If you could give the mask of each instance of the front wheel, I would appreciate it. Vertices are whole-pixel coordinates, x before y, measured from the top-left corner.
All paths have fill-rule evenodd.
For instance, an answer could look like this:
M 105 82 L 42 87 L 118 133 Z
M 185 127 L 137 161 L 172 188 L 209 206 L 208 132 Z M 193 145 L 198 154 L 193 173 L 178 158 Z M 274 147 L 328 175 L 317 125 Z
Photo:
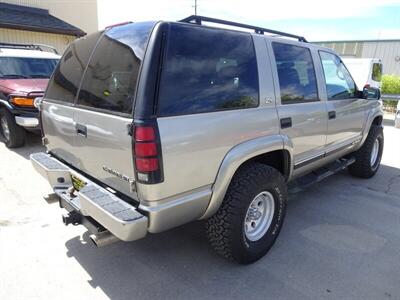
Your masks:
M 366 140 L 363 145 L 355 154 L 356 162 L 349 166 L 349 170 L 350 174 L 356 177 L 365 178 L 370 178 L 375 175 L 379 168 L 383 152 L 384 143 L 383 128 L 380 126 L 372 125 L 370 131 Z
M 4 141 L 5 145 L 9 148 L 14 148 L 23 146 L 25 142 L 25 136 L 26 134 L 24 128 L 16 124 L 14 116 L 7 110 L 3 108 L 4 109 L 0 109 L 0 127 L 1 131 Z
M 222 204 L 218 211 L 214 216 L 207 220 L 206 227 L 210 242 L 218 254 L 242 264 L 249 264 L 263 257 L 273 245 L 282 227 L 287 205 L 287 190 L 286 183 L 281 173 L 275 169 L 269 166 L 257 163 L 252 163 L 241 168 L 232 180 Z

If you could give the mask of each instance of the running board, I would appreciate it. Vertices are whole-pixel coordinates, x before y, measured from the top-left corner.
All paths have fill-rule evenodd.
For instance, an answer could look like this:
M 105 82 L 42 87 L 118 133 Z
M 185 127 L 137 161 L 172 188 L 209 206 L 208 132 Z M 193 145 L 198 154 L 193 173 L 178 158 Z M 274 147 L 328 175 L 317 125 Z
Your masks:
M 354 156 L 349 158 L 341 158 L 330 164 L 314 171 L 308 174 L 296 179 L 289 184 L 289 193 L 295 193 L 299 191 L 303 190 L 314 184 L 319 182 L 326 178 L 339 172 L 347 168 L 347 167 L 355 162 Z

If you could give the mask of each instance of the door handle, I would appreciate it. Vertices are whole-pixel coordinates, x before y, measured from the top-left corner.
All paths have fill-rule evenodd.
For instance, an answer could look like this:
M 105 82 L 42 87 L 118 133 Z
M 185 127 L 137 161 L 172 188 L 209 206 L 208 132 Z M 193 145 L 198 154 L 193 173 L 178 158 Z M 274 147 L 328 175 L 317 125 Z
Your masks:
M 77 123 L 75 127 L 76 129 L 76 133 L 80 136 L 87 138 L 87 127 L 84 125 L 78 124 Z
M 286 117 L 288 118 L 284 118 L 280 119 L 281 130 L 282 129 L 288 128 L 292 127 L 292 118 L 290 117 Z
M 329 119 L 331 120 L 332 119 L 336 119 L 336 111 L 329 111 L 328 114 Z

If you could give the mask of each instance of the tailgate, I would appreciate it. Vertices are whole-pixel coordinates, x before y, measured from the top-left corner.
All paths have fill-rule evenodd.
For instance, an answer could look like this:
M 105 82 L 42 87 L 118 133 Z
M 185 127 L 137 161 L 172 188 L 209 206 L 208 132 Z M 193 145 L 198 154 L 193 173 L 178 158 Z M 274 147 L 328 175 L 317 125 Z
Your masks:
M 128 134 L 128 130 L 133 120 L 133 101 L 137 82 L 148 39 L 154 24 L 153 22 L 142 22 L 111 28 L 96 37 L 92 35 L 73 43 L 70 51 L 66 51 L 51 81 L 42 106 L 42 118 L 44 134 L 47 139 L 47 148 L 54 155 L 119 192 L 123 193 L 137 200 L 134 177 L 135 172 L 132 154 L 132 137 Z M 63 101 L 69 103 L 59 103 L 67 92 L 76 94 L 71 101 Z

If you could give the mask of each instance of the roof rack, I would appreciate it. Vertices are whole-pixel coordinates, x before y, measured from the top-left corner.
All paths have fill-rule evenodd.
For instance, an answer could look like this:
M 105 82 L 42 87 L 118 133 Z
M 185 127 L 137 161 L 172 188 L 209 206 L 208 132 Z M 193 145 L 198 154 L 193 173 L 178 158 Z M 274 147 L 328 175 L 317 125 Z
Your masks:
M 50 50 L 56 54 L 59 54 L 56 48 L 53 47 L 48 45 L 40 44 L 32 44 L 12 43 L 6 43 L 0 42 L 0 51 L 1 49 L 1 48 L 12 49 L 34 50 L 43 51 Z
M 307 42 L 307 41 L 304 37 L 300 36 L 279 31 L 269 29 L 251 25 L 245 24 L 229 21 L 213 18 L 202 16 L 196 15 L 192 15 L 190 16 L 179 21 L 179 22 L 192 23 L 200 25 L 202 25 L 202 22 L 208 22 L 212 23 L 225 25 L 242 28 L 251 29 L 255 31 L 255 33 L 261 34 L 268 33 L 274 34 L 276 35 L 294 38 L 301 42 Z

